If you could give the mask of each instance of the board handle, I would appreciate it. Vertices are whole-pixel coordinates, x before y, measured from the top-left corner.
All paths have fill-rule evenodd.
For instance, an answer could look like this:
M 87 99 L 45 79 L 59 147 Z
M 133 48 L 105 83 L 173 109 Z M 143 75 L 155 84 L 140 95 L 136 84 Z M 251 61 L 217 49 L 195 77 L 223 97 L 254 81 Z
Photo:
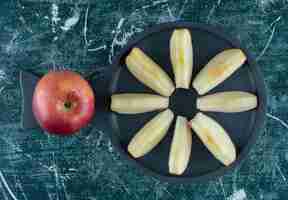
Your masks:
M 20 70 L 20 83 L 22 98 L 22 106 L 21 121 L 21 125 L 23 129 L 28 129 L 35 128 L 39 127 L 39 126 L 36 120 L 32 111 L 32 101 L 33 93 L 37 83 L 40 78 L 39 76 L 34 74 L 30 72 Z

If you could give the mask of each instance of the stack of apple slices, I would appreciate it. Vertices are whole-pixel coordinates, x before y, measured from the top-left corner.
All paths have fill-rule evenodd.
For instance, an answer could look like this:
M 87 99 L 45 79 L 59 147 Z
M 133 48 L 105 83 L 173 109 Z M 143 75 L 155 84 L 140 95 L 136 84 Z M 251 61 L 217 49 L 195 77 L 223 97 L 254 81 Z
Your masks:
M 128 151 L 134 158 L 138 158 L 150 152 L 153 148 L 157 146 L 165 136 L 174 118 L 174 114 L 169 108 L 169 97 L 174 92 L 175 87 L 172 81 L 163 69 L 157 64 L 139 48 L 133 48 L 130 53 L 126 58 L 126 64 L 129 71 L 142 83 L 162 96 L 140 93 L 113 94 L 111 98 L 111 110 L 115 112 L 126 114 L 134 114 L 166 109 L 158 114 L 144 125 L 140 130 L 138 130 L 128 145 Z M 171 174 L 180 175 L 184 173 L 189 163 L 192 145 L 192 129 L 215 158 L 226 166 L 234 162 L 236 158 L 236 148 L 225 129 L 215 120 L 199 111 L 189 122 L 184 116 L 177 116 L 176 123 L 171 144 L 168 167 Z M 207 65 L 203 67 L 192 83 L 192 85 L 199 95 L 204 95 L 231 76 L 246 60 L 245 54 L 239 49 L 229 49 L 221 52 L 209 61 Z M 191 35 L 189 30 L 185 29 L 176 29 L 172 34 L 170 41 L 170 57 L 174 74 L 176 88 L 180 88 L 189 89 L 192 80 L 193 64 L 193 52 Z M 224 112 L 241 112 L 253 109 L 257 106 L 257 97 L 253 94 L 247 92 L 237 91 L 231 91 L 212 94 L 197 98 L 197 108 L 201 111 Z

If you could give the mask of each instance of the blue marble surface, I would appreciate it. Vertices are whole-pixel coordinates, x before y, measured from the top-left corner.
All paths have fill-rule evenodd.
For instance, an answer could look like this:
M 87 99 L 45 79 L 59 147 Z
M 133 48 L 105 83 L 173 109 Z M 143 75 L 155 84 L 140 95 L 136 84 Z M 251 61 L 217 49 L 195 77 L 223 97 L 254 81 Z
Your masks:
M 259 200 L 288 200 L 288 96 L 287 92 L 288 86 L 288 4 L 287 0 L 247 0 L 243 1 L 221 0 L 216 1 L 186 0 L 138 0 L 103 0 L 99 1 L 85 0 L 9 0 L 0 2 L 0 109 L 0 200 L 63 200 L 140 199 L 215 200 Z M 130 37 L 142 31 L 146 27 L 156 24 L 175 20 L 183 20 L 199 23 L 206 23 L 224 26 L 229 34 L 239 39 L 244 46 L 255 56 L 264 75 L 268 90 L 268 109 L 266 127 L 258 139 L 257 143 L 241 167 L 219 179 L 207 183 L 179 185 L 164 183 L 150 177 L 143 176 L 137 169 L 123 162 L 112 146 L 104 130 L 89 126 L 80 131 L 78 135 L 62 138 L 45 134 L 39 129 L 25 131 L 20 128 L 21 94 L 19 83 L 19 70 L 24 69 L 43 74 L 50 69 L 72 69 L 86 75 L 95 69 L 107 70 L 113 56 L 126 44 Z

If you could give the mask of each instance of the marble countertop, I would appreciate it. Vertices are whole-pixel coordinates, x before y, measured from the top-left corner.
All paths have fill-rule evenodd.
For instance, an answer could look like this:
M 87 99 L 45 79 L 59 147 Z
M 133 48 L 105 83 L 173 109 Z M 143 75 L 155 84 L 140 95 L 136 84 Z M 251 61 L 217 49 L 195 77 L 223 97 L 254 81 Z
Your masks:
M 288 198 L 288 90 L 288 2 L 284 0 L 248 0 L 244 1 L 220 0 L 216 1 L 186 0 L 137 0 L 103 0 L 99 1 L 87 0 L 9 0 L 0 2 L 0 109 L 0 200 L 81 200 L 122 199 L 149 200 L 168 199 L 186 200 L 190 199 L 201 200 L 255 200 L 284 200 Z M 223 26 L 228 34 L 237 38 L 255 57 L 264 75 L 268 92 L 268 109 L 266 127 L 258 139 L 257 143 L 241 167 L 223 177 L 206 183 L 175 185 L 161 182 L 156 179 L 142 175 L 137 169 L 122 161 L 118 154 L 113 148 L 104 130 L 99 130 L 91 125 L 80 131 L 78 135 L 62 138 L 45 134 L 40 129 L 22 130 L 20 125 L 21 105 L 21 94 L 19 82 L 19 70 L 24 69 L 43 74 L 51 69 L 71 69 L 86 74 L 96 69 L 100 71 L 108 70 L 113 56 L 126 44 L 130 37 L 151 25 L 177 20 L 184 20 L 196 23 L 205 23 Z

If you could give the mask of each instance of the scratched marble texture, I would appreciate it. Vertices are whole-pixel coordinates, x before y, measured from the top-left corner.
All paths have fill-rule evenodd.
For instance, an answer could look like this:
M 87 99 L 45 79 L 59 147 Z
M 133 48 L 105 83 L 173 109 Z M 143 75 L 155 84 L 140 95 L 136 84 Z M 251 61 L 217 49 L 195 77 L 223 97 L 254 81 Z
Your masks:
M 138 0 L 103 0 L 99 1 L 85 0 L 37 0 L 7 0 L 0 3 L 0 123 L 0 200 L 79 200 L 140 199 L 215 200 L 225 199 L 229 200 L 260 199 L 269 200 L 288 199 L 288 191 L 288 87 L 288 0 L 247 0 L 243 1 L 221 0 L 216 1 L 186 0 Z M 99 130 L 91 126 L 84 129 L 76 136 L 61 138 L 45 134 L 40 130 L 23 131 L 20 126 L 21 98 L 19 83 L 19 70 L 24 69 L 39 73 L 45 73 L 50 69 L 67 68 L 86 74 L 94 70 L 109 70 L 108 64 L 111 63 L 111 59 L 131 37 L 150 25 L 177 20 L 185 20 L 197 23 L 208 23 L 224 26 L 229 34 L 239 39 L 254 55 L 264 75 L 268 90 L 269 99 L 266 127 L 249 156 L 242 166 L 233 172 L 209 183 L 178 185 L 164 183 L 150 177 L 145 177 L 135 168 L 123 162 L 113 148 L 104 130 Z

